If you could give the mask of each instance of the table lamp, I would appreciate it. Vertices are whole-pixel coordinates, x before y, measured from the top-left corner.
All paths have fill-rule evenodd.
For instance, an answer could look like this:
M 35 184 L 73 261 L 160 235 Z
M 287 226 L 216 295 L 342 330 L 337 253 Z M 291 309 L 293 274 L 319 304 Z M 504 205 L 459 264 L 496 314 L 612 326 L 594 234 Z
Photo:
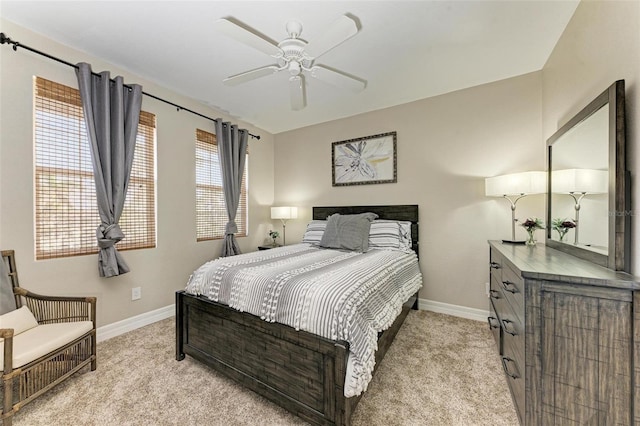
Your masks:
M 520 244 L 524 244 L 526 240 L 516 240 L 515 235 L 515 224 L 517 220 L 515 216 L 516 206 L 517 201 L 528 195 L 546 193 L 546 173 L 541 171 L 526 172 L 510 174 L 492 177 L 485 179 L 485 192 L 486 196 L 499 197 L 505 198 L 511 204 L 512 220 L 511 226 L 512 231 L 511 240 L 501 240 L 505 243 Z
M 286 221 L 290 219 L 296 219 L 298 215 L 297 207 L 271 207 L 271 219 L 281 219 L 283 226 L 283 245 L 286 245 Z

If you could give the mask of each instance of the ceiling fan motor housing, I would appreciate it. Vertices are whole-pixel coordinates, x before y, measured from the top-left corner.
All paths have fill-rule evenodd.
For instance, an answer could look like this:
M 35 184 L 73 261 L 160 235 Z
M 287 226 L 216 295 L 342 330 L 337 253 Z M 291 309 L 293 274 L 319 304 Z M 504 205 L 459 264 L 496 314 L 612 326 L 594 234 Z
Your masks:
M 290 38 L 284 40 L 277 45 L 283 52 L 281 58 L 282 62 L 281 66 L 286 67 L 291 75 L 298 75 L 302 69 L 310 67 L 312 60 L 305 54 L 304 50 L 307 43 L 300 39 L 294 38 Z

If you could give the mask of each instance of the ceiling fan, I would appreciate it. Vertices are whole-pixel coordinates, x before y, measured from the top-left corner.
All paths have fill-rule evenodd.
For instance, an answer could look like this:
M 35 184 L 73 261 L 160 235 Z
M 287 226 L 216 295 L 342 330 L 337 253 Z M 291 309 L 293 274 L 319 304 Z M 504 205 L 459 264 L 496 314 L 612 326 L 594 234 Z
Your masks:
M 323 36 L 314 41 L 308 42 L 299 37 L 302 31 L 302 24 L 294 20 L 288 22 L 285 27 L 289 37 L 277 44 L 250 27 L 236 22 L 232 19 L 223 18 L 216 20 L 216 26 L 219 31 L 236 40 L 275 58 L 276 64 L 264 66 L 228 77 L 222 81 L 228 85 L 236 85 L 285 70 L 289 73 L 289 86 L 292 110 L 301 110 L 306 106 L 305 74 L 340 88 L 358 92 L 366 88 L 366 81 L 338 70 L 315 63 L 319 57 L 355 35 L 359 30 L 356 21 L 348 16 L 344 15 L 331 24 Z

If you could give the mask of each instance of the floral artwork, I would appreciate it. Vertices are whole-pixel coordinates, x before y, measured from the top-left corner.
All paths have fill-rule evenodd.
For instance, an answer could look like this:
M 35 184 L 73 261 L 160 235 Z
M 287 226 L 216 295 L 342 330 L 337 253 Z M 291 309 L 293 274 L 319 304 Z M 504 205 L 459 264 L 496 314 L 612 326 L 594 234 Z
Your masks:
M 333 171 L 332 169 L 333 186 L 358 185 L 362 184 L 393 183 L 397 182 L 396 171 L 396 132 L 392 132 L 355 139 L 332 143 Z

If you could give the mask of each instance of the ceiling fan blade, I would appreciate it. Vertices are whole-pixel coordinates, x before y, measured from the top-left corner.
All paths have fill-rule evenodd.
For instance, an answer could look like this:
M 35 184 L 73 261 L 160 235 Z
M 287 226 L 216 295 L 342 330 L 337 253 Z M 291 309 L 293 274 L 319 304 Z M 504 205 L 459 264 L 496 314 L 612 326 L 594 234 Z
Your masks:
M 361 92 L 366 86 L 367 81 L 357 77 L 349 75 L 343 72 L 332 69 L 322 65 L 316 65 L 311 68 L 311 76 L 317 79 L 337 87 L 355 92 Z
M 240 25 L 225 18 L 221 18 L 216 21 L 216 26 L 217 30 L 236 40 L 271 56 L 276 57 L 282 56 L 283 53 L 276 43 L 252 28 Z
M 329 26 L 328 30 L 318 39 L 310 41 L 305 48 L 305 51 L 310 57 L 317 58 L 355 35 L 359 30 L 357 23 L 351 18 L 345 15 L 343 15 Z
M 279 70 L 279 67 L 275 65 L 270 65 L 234 75 L 227 78 L 222 81 L 227 85 L 234 86 L 240 84 L 265 76 L 275 73 Z
M 305 86 L 304 77 L 301 75 L 290 77 L 289 82 L 291 105 L 292 109 L 296 111 L 302 110 L 306 106 Z

